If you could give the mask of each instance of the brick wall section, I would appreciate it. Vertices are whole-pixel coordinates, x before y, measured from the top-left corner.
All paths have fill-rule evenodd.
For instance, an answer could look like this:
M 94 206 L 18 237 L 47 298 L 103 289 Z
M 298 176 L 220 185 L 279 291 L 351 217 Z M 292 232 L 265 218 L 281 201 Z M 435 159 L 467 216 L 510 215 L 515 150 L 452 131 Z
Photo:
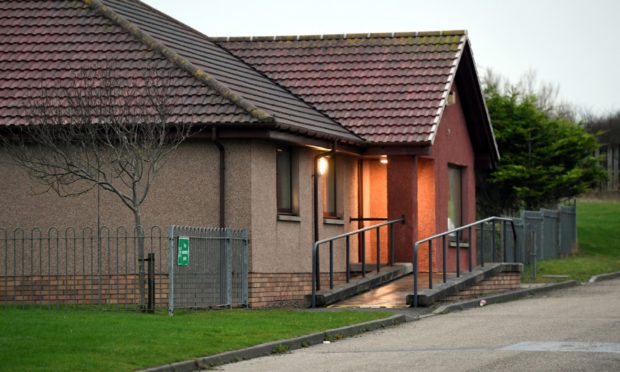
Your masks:
M 275 307 L 304 307 L 304 296 L 311 293 L 312 289 L 311 282 L 312 273 L 249 273 L 249 297 L 250 307 L 254 308 Z M 346 274 L 343 272 L 339 273 L 334 273 L 334 285 L 338 285 L 346 282 Z M 322 288 L 328 288 L 329 284 L 329 273 L 321 274 L 321 280 Z
M 138 304 L 138 275 L 102 275 L 100 280 L 98 276 L 88 275 L 57 276 L 39 275 L 37 276 L 9 276 L 0 278 L 0 303 L 35 304 Z M 156 305 L 167 305 L 168 283 L 167 275 L 156 275 Z
M 502 272 L 495 276 L 485 280 L 471 287 L 450 296 L 442 301 L 458 301 L 468 299 L 477 298 L 482 296 L 504 292 L 519 289 L 521 284 L 521 277 L 519 272 Z
M 0 303 L 38 304 L 138 304 L 137 275 L 102 275 L 100 284 L 98 276 L 88 275 L 60 276 L 38 275 L 36 276 L 14 276 L 0 277 Z M 304 301 L 304 296 L 311 293 L 311 273 L 249 273 L 249 300 L 251 308 L 280 307 L 303 307 Z M 167 305 L 168 285 L 167 275 L 156 275 L 156 305 Z M 344 283 L 346 279 L 344 272 L 334 274 L 334 286 Z M 321 274 L 321 281 L 323 288 L 327 288 L 329 284 L 329 274 Z

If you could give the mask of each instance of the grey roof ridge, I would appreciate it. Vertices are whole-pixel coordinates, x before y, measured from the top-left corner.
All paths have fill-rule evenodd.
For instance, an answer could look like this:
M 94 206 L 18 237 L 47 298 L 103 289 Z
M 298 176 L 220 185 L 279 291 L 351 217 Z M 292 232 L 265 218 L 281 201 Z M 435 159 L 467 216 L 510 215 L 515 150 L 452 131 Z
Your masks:
M 112 21 L 128 32 L 137 39 L 156 51 L 162 54 L 173 63 L 192 74 L 197 79 L 233 103 L 246 112 L 252 117 L 261 122 L 270 123 L 276 121 L 273 115 L 257 107 L 239 95 L 235 94 L 232 90 L 198 67 L 158 41 L 135 25 L 105 5 L 99 0 L 82 0 L 85 5 L 93 9 Z
M 398 37 L 412 37 L 435 36 L 467 36 L 467 30 L 441 30 L 439 31 L 403 32 L 361 33 L 328 34 L 300 35 L 285 35 L 263 36 L 231 36 L 209 37 L 212 41 L 228 41 L 232 42 L 237 41 L 292 41 L 315 40 L 343 39 L 352 38 L 375 38 Z

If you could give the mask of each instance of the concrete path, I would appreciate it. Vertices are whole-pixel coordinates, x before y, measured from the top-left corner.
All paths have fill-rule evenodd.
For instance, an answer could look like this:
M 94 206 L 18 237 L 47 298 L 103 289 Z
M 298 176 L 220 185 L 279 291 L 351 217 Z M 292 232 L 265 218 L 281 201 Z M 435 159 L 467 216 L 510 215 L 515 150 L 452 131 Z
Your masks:
M 437 371 L 477 371 L 498 370 L 521 371 L 620 371 L 620 279 L 607 281 L 548 293 L 544 296 L 433 317 L 353 338 L 300 350 L 287 354 L 267 357 L 231 364 L 218 368 L 225 371 L 398 371 L 424 370 Z

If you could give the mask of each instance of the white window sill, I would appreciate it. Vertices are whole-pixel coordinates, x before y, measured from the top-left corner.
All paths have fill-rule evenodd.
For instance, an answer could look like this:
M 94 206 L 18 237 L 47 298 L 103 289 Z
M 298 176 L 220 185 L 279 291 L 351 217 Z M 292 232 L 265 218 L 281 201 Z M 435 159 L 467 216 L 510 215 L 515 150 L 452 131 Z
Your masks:
M 301 222 L 301 217 L 296 215 L 284 215 L 280 214 L 277 217 L 278 222 L 279 221 L 288 222 Z
M 459 248 L 467 248 L 469 247 L 469 243 L 467 242 L 460 242 L 459 244 Z M 452 248 L 456 248 L 457 246 L 456 242 L 455 241 L 451 241 L 449 244 L 449 247 Z
M 329 225 L 337 225 L 344 226 L 345 224 L 345 223 L 344 219 L 328 218 L 324 218 L 323 221 L 324 224 Z

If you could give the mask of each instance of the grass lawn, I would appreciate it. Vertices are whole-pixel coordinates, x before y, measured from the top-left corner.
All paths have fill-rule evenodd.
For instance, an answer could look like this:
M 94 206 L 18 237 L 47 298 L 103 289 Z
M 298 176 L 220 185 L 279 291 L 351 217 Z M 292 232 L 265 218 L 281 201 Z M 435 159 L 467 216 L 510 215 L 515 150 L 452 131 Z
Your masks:
M 280 339 L 293 337 L 384 317 L 392 314 L 384 312 L 319 312 L 284 310 L 225 310 L 175 313 L 173 318 L 162 312 L 152 315 L 128 312 L 111 312 L 92 310 L 52 310 L 37 308 L 18 309 L 9 307 L 0 308 L 0 370 L 23 371 L 41 370 L 68 371 L 129 371 L 218 353 Z
M 571 280 L 587 281 L 591 276 L 609 272 L 620 271 L 620 226 L 620 201 L 577 201 L 577 221 L 579 250 L 577 254 L 564 259 L 537 261 L 537 271 L 538 281 L 544 281 L 543 275 L 568 275 Z M 526 267 L 523 274 L 524 281 L 530 281 L 531 267 Z

